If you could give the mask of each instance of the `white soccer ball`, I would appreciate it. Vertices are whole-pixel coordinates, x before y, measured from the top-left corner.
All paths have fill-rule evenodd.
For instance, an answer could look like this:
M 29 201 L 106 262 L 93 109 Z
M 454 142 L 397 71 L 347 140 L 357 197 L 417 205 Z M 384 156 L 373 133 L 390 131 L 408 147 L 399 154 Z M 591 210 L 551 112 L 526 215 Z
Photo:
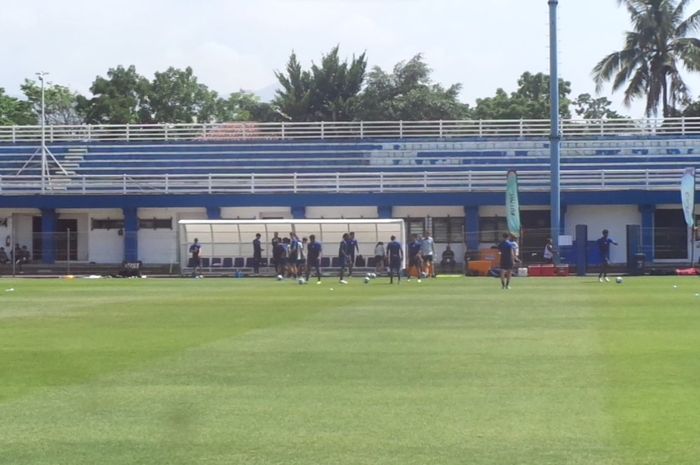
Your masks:
M 421 272 L 420 275 L 422 278 L 426 278 L 428 276 L 426 272 Z
M 283 280 L 283 276 L 281 275 L 277 275 L 277 280 L 279 281 Z
M 301 285 L 305 284 L 305 282 L 304 278 L 299 278 L 297 281 L 299 285 Z
M 623 278 L 621 277 L 617 277 L 616 279 L 616 283 L 618 284 L 622 284 L 623 282 Z
M 375 279 L 377 278 L 377 274 L 375 273 L 370 273 L 370 277 L 371 279 Z
M 364 283 L 367 284 L 370 282 L 370 277 L 368 276 L 364 278 Z

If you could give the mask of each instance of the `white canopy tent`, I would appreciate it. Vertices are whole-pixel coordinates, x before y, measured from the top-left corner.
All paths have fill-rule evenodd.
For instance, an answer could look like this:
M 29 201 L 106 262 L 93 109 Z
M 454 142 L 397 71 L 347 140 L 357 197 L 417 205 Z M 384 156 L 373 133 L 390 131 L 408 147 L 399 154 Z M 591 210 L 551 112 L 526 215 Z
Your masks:
M 209 270 L 250 268 L 253 255 L 253 241 L 257 233 L 261 234 L 261 241 L 263 249 L 263 258 L 269 265 L 272 254 L 271 241 L 276 231 L 282 239 L 293 232 L 301 239 L 312 234 L 323 244 L 323 257 L 336 257 L 338 253 L 338 245 L 344 233 L 354 232 L 359 245 L 359 254 L 366 258 L 373 257 L 376 244 L 381 241 L 386 245 L 393 234 L 403 244 L 405 240 L 405 225 L 403 219 L 278 219 L 274 220 L 179 220 L 179 252 L 181 271 L 189 268 L 189 247 L 196 237 L 202 246 L 201 253 L 203 268 Z

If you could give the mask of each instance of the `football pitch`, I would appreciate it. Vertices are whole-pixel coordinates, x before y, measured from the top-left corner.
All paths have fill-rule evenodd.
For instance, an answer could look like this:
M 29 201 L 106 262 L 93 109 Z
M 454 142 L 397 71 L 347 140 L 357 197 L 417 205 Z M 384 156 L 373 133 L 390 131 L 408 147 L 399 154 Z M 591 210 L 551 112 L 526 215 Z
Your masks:
M 700 281 L 696 278 L 627 278 L 623 284 L 601 284 L 592 278 L 515 279 L 511 291 L 502 291 L 496 278 L 442 278 L 391 286 L 382 277 L 366 285 L 357 277 L 345 287 L 328 278 L 320 285 L 261 279 L 0 280 L 0 464 L 109 464 L 485 464 L 696 465 L 700 456 Z

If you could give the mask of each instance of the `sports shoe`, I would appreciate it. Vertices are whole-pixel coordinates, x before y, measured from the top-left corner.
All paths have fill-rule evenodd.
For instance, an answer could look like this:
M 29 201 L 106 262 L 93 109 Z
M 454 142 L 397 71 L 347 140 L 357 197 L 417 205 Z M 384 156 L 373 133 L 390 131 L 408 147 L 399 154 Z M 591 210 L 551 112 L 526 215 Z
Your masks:
M 602 283 L 604 282 L 602 276 L 600 279 L 599 277 L 599 282 Z
M 604 278 L 605 282 L 610 282 L 610 279 L 607 277 Z
M 344 280 L 340 280 L 340 282 L 339 280 L 340 284 L 348 284 L 348 281 Z

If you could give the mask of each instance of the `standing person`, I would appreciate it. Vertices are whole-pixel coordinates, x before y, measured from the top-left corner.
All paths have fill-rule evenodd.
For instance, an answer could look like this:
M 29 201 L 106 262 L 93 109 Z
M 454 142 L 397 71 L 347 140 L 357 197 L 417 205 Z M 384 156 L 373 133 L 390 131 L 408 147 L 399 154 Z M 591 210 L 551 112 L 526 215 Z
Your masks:
M 296 266 L 299 277 L 303 277 L 306 270 L 306 260 L 307 252 L 306 254 L 308 239 L 304 236 L 299 244 L 299 247 L 297 251 L 297 261 Z
M 421 282 L 420 274 L 422 270 L 421 248 L 421 244 L 418 238 L 417 234 L 412 234 L 412 241 L 408 245 L 408 253 L 409 263 L 408 276 L 407 281 L 410 281 L 411 277 L 411 270 L 415 269 L 418 274 L 418 282 Z
M 289 243 L 288 266 L 289 272 L 295 279 L 299 277 L 298 262 L 299 264 L 299 252 L 301 244 L 298 238 L 294 232 L 290 232 L 289 237 Z
M 359 257 L 359 246 L 358 242 L 355 238 L 355 233 L 350 231 L 348 241 L 349 239 L 349 258 L 348 256 L 349 264 L 348 266 L 349 270 L 348 276 L 352 276 L 353 270 L 355 263 L 356 251 Z
M 306 276 L 306 280 L 308 283 L 310 276 L 311 270 L 315 268 L 317 279 L 317 284 L 321 284 L 320 260 L 322 251 L 322 247 L 321 243 L 316 241 L 315 236 L 313 234 L 309 236 L 309 241 L 307 247 L 307 255 Z
M 388 256 L 389 264 L 389 270 L 390 284 L 393 284 L 394 273 L 396 273 L 397 279 L 397 284 L 400 284 L 401 272 L 401 263 L 403 259 L 403 250 L 401 244 L 397 241 L 395 236 L 391 236 L 391 240 L 387 246 L 386 251 Z
M 259 269 L 260 263 L 262 259 L 262 252 L 263 250 L 261 246 L 261 240 L 260 242 L 261 234 L 257 233 L 253 242 L 253 266 L 254 270 L 253 270 L 255 274 L 259 274 Z
M 279 244 L 280 252 L 279 260 L 280 262 L 280 274 L 284 277 L 290 277 L 290 267 L 289 269 L 290 261 L 290 242 L 291 244 L 290 238 L 284 237 Z
M 510 234 L 509 236 L 509 240 L 513 246 L 513 250 L 514 264 L 518 264 L 521 262 L 519 252 L 519 248 L 518 239 L 514 234 Z
M 597 241 L 597 243 L 601 257 L 601 270 L 599 274 L 599 282 L 608 282 L 610 281 L 607 275 L 610 259 L 610 243 L 616 246 L 619 244 L 609 237 L 609 232 L 606 228 L 602 232 L 602 236 Z
M 192 277 L 196 277 L 197 268 L 201 275 L 201 260 L 200 256 L 202 247 L 197 238 L 195 238 L 193 244 L 189 248 L 189 253 L 191 254 L 192 266 L 193 268 L 192 273 Z
M 375 259 L 375 270 L 378 275 L 380 273 L 385 269 L 386 265 L 386 254 L 383 241 L 380 241 L 376 244 L 374 253 Z
M 281 239 L 279 236 L 278 232 L 274 232 L 273 237 L 271 240 L 272 252 L 272 261 L 275 268 L 276 275 L 281 275 L 283 271 L 280 266 L 280 259 L 279 255 L 281 252 Z
M 433 259 L 434 251 L 434 241 L 428 231 L 425 231 L 421 242 L 421 255 L 423 262 L 423 271 L 425 274 L 427 276 L 435 278 L 435 271 Z
M 497 247 L 501 254 L 500 259 L 500 274 L 502 289 L 510 289 L 510 282 L 514 265 L 515 259 L 514 245 L 509 239 L 509 234 L 504 232 L 502 241 Z
M 543 256 L 545 263 L 550 264 L 554 263 L 553 262 L 554 256 L 554 252 L 553 243 L 551 238 L 546 239 L 545 247 L 543 252 Z
M 351 244 L 350 237 L 348 233 L 344 233 L 340 242 L 338 255 L 339 261 L 340 270 L 339 281 L 342 284 L 347 284 L 347 282 L 344 278 L 345 267 L 347 266 L 351 256 Z

